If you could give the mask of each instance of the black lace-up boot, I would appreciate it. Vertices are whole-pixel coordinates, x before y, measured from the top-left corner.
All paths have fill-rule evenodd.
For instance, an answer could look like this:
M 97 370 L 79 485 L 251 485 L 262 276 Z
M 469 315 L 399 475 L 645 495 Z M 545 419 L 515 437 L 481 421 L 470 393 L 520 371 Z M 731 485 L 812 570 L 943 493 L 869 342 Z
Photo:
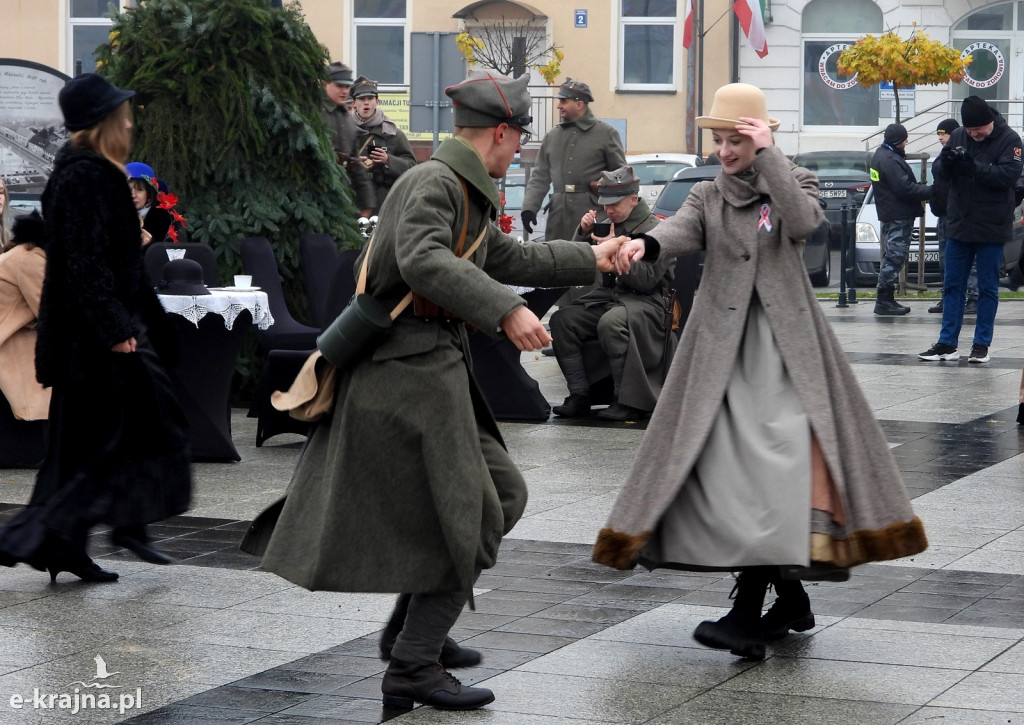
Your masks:
M 734 605 L 728 614 L 716 621 L 707 620 L 698 625 L 693 635 L 698 642 L 711 648 L 728 650 L 733 654 L 747 659 L 762 660 L 765 656 L 765 640 L 761 631 L 761 611 L 769 580 L 771 567 L 752 567 L 742 571 L 739 575 L 733 591 L 735 595 Z

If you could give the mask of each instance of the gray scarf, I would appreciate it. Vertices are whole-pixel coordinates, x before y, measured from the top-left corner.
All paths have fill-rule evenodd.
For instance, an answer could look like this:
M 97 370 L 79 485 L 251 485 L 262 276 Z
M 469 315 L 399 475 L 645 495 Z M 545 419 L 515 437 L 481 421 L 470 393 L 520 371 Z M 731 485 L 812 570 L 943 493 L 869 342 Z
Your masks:
M 384 115 L 383 111 L 378 106 L 370 118 L 364 119 L 357 113 L 353 113 L 357 126 L 367 130 L 379 126 L 381 127 L 381 132 L 385 135 L 392 136 L 397 135 L 397 127 L 388 117 Z

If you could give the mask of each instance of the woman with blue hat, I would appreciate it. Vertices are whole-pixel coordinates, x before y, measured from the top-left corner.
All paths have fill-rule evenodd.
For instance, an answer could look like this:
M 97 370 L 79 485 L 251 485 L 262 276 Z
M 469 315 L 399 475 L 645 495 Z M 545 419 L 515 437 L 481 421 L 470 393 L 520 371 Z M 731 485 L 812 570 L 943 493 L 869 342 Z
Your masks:
M 70 80 L 58 95 L 70 139 L 58 153 L 42 199 L 44 245 L 47 253 L 36 346 L 36 378 L 51 391 L 47 452 L 28 506 L 0 531 L 0 563 L 11 567 L 20 561 L 49 572 L 53 582 L 63 570 L 89 582 L 113 582 L 119 575 L 98 566 L 86 553 L 89 531 L 99 522 L 113 527 L 112 540 L 149 562 L 166 564 L 171 560 L 148 544 L 145 525 L 186 511 L 191 493 L 190 455 L 184 415 L 176 400 L 162 359 L 174 351 L 173 333 L 158 299 L 144 279 L 139 221 L 126 180 L 125 162 L 131 143 L 130 101 L 135 92 L 120 89 L 96 74 L 87 73 Z
M 172 221 L 170 213 L 165 209 L 158 207 L 158 198 L 163 182 L 159 181 L 151 166 L 141 162 L 131 162 L 126 165 L 134 205 L 142 223 L 142 228 L 148 233 L 149 237 L 143 236 L 143 245 L 153 242 L 162 242 L 166 237 Z

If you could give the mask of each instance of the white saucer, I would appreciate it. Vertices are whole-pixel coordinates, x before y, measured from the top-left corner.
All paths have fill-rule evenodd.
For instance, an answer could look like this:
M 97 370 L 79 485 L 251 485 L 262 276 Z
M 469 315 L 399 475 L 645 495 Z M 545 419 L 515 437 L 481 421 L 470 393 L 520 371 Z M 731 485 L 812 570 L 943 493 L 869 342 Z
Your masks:
M 259 291 L 261 288 L 257 286 L 249 287 L 243 287 L 228 286 L 221 288 L 226 291 L 241 292 L 248 292 Z

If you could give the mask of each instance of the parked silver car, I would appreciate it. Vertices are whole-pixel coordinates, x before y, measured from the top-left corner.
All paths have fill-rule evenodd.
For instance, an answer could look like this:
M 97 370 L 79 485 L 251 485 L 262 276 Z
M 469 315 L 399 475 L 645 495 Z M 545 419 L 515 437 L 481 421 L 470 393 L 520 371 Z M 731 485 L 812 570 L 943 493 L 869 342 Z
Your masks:
M 876 285 L 881 261 L 881 232 L 872 188 L 867 194 L 857 214 L 854 238 L 854 283 L 859 286 L 871 287 Z M 924 284 L 941 284 L 943 275 L 940 265 L 938 238 L 936 231 L 937 219 L 927 207 L 925 215 Z M 1013 238 L 1004 245 L 1001 275 L 1007 274 L 1012 267 L 1016 266 L 1024 248 L 1024 203 L 1014 210 Z M 914 230 L 906 267 L 908 280 L 917 282 L 920 255 L 919 232 L 920 226 L 916 225 Z
M 653 153 L 651 154 L 635 154 L 626 156 L 627 164 L 631 165 L 636 176 L 640 181 L 640 189 L 639 196 L 647 202 L 649 206 L 653 206 L 666 183 L 672 179 L 677 172 L 685 168 L 691 168 L 703 165 L 703 159 L 695 154 L 665 153 Z

